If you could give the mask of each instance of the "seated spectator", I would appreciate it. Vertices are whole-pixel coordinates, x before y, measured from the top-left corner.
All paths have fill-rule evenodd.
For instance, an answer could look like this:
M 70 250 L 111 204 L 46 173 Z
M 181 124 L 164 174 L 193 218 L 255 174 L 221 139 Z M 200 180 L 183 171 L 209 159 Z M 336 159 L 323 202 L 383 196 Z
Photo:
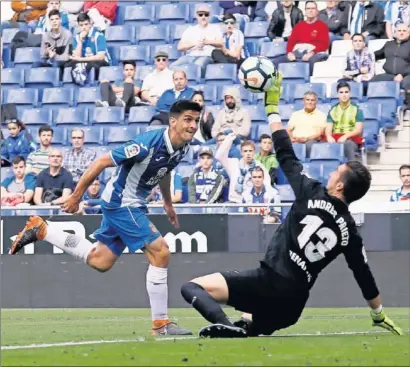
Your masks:
M 309 62 L 310 68 L 310 73 L 312 76 L 313 67 L 316 62 L 323 61 L 328 58 L 328 50 L 330 45 L 329 36 L 329 30 L 326 24 L 317 18 L 318 14 L 317 5 L 315 1 L 307 1 L 305 5 L 306 13 L 306 20 L 296 24 L 287 42 L 287 55 L 278 57 L 273 60 L 276 65 L 286 62 Z
M 277 38 L 287 41 L 295 25 L 303 21 L 304 20 L 304 16 L 301 10 L 296 6 L 294 6 L 294 2 L 289 0 L 285 1 L 281 1 L 279 7 L 273 12 L 269 26 L 267 32 L 267 36 L 271 41 Z
M 166 90 L 161 96 L 158 101 L 156 107 L 157 115 L 153 116 L 150 122 L 151 125 L 168 125 L 169 121 L 169 111 L 172 104 L 179 100 L 191 100 L 195 90 L 187 86 L 187 79 L 186 75 L 184 71 L 174 71 L 173 76 L 174 88 Z
M 100 83 L 100 92 L 103 100 L 96 100 L 96 107 L 104 107 L 113 106 L 124 107 L 127 113 L 129 112 L 130 108 L 136 105 L 136 98 L 140 94 L 140 89 L 138 85 L 138 81 L 135 77 L 136 69 L 136 65 L 135 61 L 123 61 L 123 73 L 124 79 L 115 81 L 112 86 L 108 80 L 102 80 Z
M 410 5 L 408 0 L 400 0 L 392 3 L 390 8 L 385 17 L 386 23 L 386 34 L 389 39 L 393 39 L 393 37 L 396 33 L 397 26 L 401 24 L 405 24 L 410 26 Z
M 244 51 L 245 43 L 244 36 L 241 30 L 235 28 L 236 19 L 233 14 L 224 14 L 223 21 L 225 25 L 225 32 L 223 38 L 223 44 L 221 49 L 215 48 L 212 52 L 212 58 L 215 63 L 233 63 L 238 65 L 238 68 L 247 56 Z
M 9 166 L 12 161 L 16 156 L 20 156 L 27 160 L 28 155 L 36 149 L 36 145 L 31 136 L 27 131 L 25 126 L 23 122 L 17 119 L 7 120 L 7 127 L 10 135 L 6 138 L 1 147 L 1 165 L 4 166 L 7 162 Z
M 366 40 L 370 40 L 380 38 L 384 35 L 385 31 L 384 18 L 384 10 L 377 4 L 375 2 L 363 0 L 358 0 L 349 14 L 348 22 L 349 28 L 348 32 L 344 34 L 344 39 L 351 39 L 351 35 L 358 33 L 362 33 Z
M 96 158 L 96 152 L 84 147 L 84 130 L 76 128 L 71 131 L 71 140 L 73 149 L 65 153 L 63 163 L 63 167 L 71 173 L 75 185 L 77 184 L 83 174 L 86 170 Z
M 214 118 L 212 113 L 206 111 L 204 96 L 204 93 L 201 91 L 195 91 L 192 97 L 192 101 L 198 103 L 202 108 L 200 115 L 200 118 L 197 131 L 194 136 L 194 140 L 197 142 L 202 143 L 212 138 L 212 129 L 214 122 Z
M 36 182 L 36 176 L 32 174 L 26 174 L 25 171 L 26 167 L 24 158 L 20 156 L 15 156 L 12 161 L 12 167 L 14 175 L 6 178 L 2 181 L 1 186 L 1 205 L 14 206 L 21 203 L 30 203 L 32 200 L 34 194 L 34 190 Z
M 393 192 L 390 198 L 391 203 L 392 202 L 405 201 L 410 200 L 410 165 L 405 164 L 407 165 L 402 165 L 399 169 L 400 178 L 403 184 L 400 188 Z
M 317 108 L 317 95 L 314 91 L 309 91 L 304 94 L 303 103 L 305 104 L 303 109 L 292 113 L 291 117 L 288 124 L 287 131 L 292 142 L 306 144 L 306 152 L 308 158 L 310 156 L 312 145 L 320 141 L 324 136 L 325 130 L 327 126 L 326 122 L 327 120 L 326 115 Z
M 77 19 L 78 15 L 83 11 L 84 1 L 79 1 L 63 0 L 62 2 L 61 0 L 60 10 L 66 12 L 68 16 L 69 20 L 69 26 L 71 30 L 71 28 L 75 28 L 78 26 Z
M 199 155 L 199 164 L 192 175 L 190 177 L 188 183 L 189 203 L 214 203 L 219 201 L 221 196 L 224 184 L 224 177 L 215 170 L 213 166 L 213 150 L 209 147 L 205 146 L 201 148 Z
M 114 22 L 116 15 L 117 8 L 118 4 L 118 0 L 114 1 L 85 1 L 83 11 L 91 18 L 93 25 L 101 31 L 105 31 L 108 26 Z
M 84 195 L 80 204 L 78 214 L 101 214 L 101 208 L 97 208 L 101 203 L 101 196 L 104 189 L 105 188 L 98 176 L 94 181 L 88 188 Z
M 65 12 L 60 10 L 60 0 L 49 0 L 46 14 L 40 18 L 35 31 L 36 34 L 43 34 L 52 30 L 52 21 L 50 16 L 50 12 L 54 10 L 58 11 L 60 15 L 60 25 L 64 28 L 69 31 L 70 29 L 68 16 Z
M 237 88 L 231 87 L 233 88 L 227 88 L 224 92 L 224 107 L 218 114 L 212 129 L 212 135 L 214 138 L 221 132 L 227 133 L 232 132 L 238 137 L 237 141 L 239 142 L 239 139 L 247 138 L 249 136 L 251 127 L 251 120 L 248 111 L 244 108 L 242 106 L 240 94 Z
M 50 152 L 49 159 L 49 168 L 45 169 L 38 174 L 36 184 L 34 195 L 34 201 L 35 205 L 58 205 L 72 193 L 73 183 L 73 178 L 70 172 L 62 167 L 63 156 L 61 151 L 54 149 Z
M 42 66 L 51 66 L 63 68 L 70 57 L 70 50 L 72 42 L 72 36 L 70 31 L 62 27 L 61 26 L 61 13 L 57 10 L 51 10 L 47 16 L 50 22 L 49 31 L 43 32 L 40 52 L 42 64 Z
M 155 55 L 155 70 L 145 76 L 141 89 L 141 100 L 150 103 L 153 107 L 157 104 L 159 97 L 167 90 L 173 88 L 173 72 L 169 68 L 169 57 L 167 53 L 163 51 L 158 51 Z
M 93 67 L 95 70 L 95 77 L 98 81 L 99 69 L 104 66 L 109 66 L 111 63 L 111 59 L 107 47 L 106 39 L 103 33 L 96 30 L 92 25 L 90 18 L 87 14 L 81 13 L 78 17 L 78 34 L 73 39 L 73 53 L 69 62 L 64 66 L 73 68 L 73 71 L 79 64 L 79 69 L 83 71 L 83 64 L 85 64 L 85 72 L 88 74 Z M 74 80 L 79 84 L 81 84 L 78 80 Z
M 178 44 L 178 50 L 187 53 L 174 62 L 172 66 L 176 66 L 186 64 L 193 64 L 200 65 L 202 72 L 202 77 L 205 77 L 206 66 L 212 62 L 212 52 L 215 48 L 222 48 L 223 44 L 223 36 L 219 26 L 215 24 L 209 24 L 210 8 L 208 5 L 204 4 L 198 7 L 197 12 L 197 17 L 198 24 L 189 26 L 183 33 Z
M 40 148 L 37 150 L 29 154 L 26 164 L 26 172 L 28 173 L 30 172 L 37 175 L 43 170 L 49 168 L 49 155 L 52 149 L 51 143 L 53 136 L 53 129 L 48 125 L 44 125 L 40 127 L 38 134 L 39 134 Z
M 256 213 L 264 215 L 268 213 L 273 215 L 276 220 L 273 221 L 279 221 L 279 215 L 281 211 L 280 207 L 273 207 L 273 204 L 280 204 L 280 199 L 279 192 L 274 188 L 269 185 L 265 185 L 265 172 L 263 168 L 256 166 L 251 172 L 251 186 L 247 190 L 242 193 L 242 202 L 246 204 L 268 204 L 267 207 L 248 207 L 248 212 L 252 213 Z
M 327 8 L 320 11 L 319 14 L 319 19 L 326 23 L 329 29 L 329 35 L 331 43 L 336 40 L 343 40 L 344 36 L 348 31 L 348 13 L 343 12 L 338 6 L 339 1 L 332 0 L 334 1 L 326 1 L 327 5 Z
M 259 139 L 260 143 L 260 152 L 255 156 L 255 160 L 261 163 L 263 167 L 267 170 L 271 179 L 271 184 L 274 185 L 276 178 L 277 169 L 279 164 L 276 158 L 276 154 L 272 152 L 273 148 L 273 144 L 272 137 L 267 134 L 262 134 Z
M 249 6 L 253 5 L 253 1 L 219 1 L 219 6 L 221 6 L 224 10 L 224 15 L 229 14 L 233 14 L 236 18 L 237 19 L 241 19 L 242 22 L 249 22 L 250 18 L 249 17 Z
M 254 21 L 271 21 L 273 12 L 277 9 L 279 1 L 268 0 L 270 1 L 257 1 L 257 2 L 254 15 L 255 16 Z
M 269 174 L 261 164 L 254 159 L 255 155 L 255 146 L 253 142 L 248 140 L 243 142 L 241 145 L 241 153 L 242 157 L 241 159 L 233 158 L 229 158 L 228 154 L 233 143 L 236 138 L 235 133 L 230 133 L 218 149 L 216 153 L 215 157 L 226 171 L 230 179 L 229 190 L 229 202 L 242 203 L 242 193 L 248 188 L 252 187 L 251 178 L 251 171 L 257 166 L 261 167 L 264 171 L 264 183 L 266 186 L 270 186 L 270 178 Z
M 182 200 L 182 178 L 180 174 L 175 172 L 175 170 L 171 170 L 171 183 L 170 188 L 172 203 L 180 203 Z M 163 197 L 159 185 L 153 188 L 151 194 L 147 198 L 147 202 L 154 204 L 163 204 Z
M 11 7 L 15 13 L 10 21 L 26 23 L 32 31 L 34 31 L 40 18 L 46 14 L 47 4 L 48 6 L 48 1 L 19 1 L 13 0 L 11 3 Z
M 349 162 L 350 161 L 355 159 L 355 155 L 361 145 L 363 140 L 362 136 L 364 121 L 364 116 L 358 105 L 351 103 L 350 98 L 350 87 L 348 83 L 344 82 L 340 82 L 337 86 L 337 90 L 339 99 L 339 103 L 333 106 L 329 112 L 327 122 L 328 122 L 325 133 L 328 142 L 333 143 L 335 142 L 344 144 L 344 152 Z
M 396 40 L 389 41 L 379 50 L 375 52 L 375 56 L 376 60 L 383 59 L 387 59 L 383 67 L 385 73 L 383 74 L 375 75 L 371 80 L 371 82 L 376 81 L 394 81 L 399 82 L 401 86 L 405 91 L 404 110 L 410 110 L 410 26 L 403 24 L 397 25 L 396 34 Z

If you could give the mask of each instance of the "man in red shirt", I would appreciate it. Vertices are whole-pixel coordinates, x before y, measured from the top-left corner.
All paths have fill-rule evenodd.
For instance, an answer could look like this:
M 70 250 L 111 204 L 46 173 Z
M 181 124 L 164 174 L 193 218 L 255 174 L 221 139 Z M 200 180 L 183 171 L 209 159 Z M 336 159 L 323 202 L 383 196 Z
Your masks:
M 329 32 L 328 26 L 322 21 L 318 19 L 318 9 L 315 1 L 306 1 L 305 6 L 306 20 L 296 24 L 288 40 L 287 47 L 287 55 L 281 56 L 277 58 L 274 61 L 277 65 L 281 63 L 292 62 L 309 62 L 310 66 L 310 74 L 312 75 L 314 63 L 328 59 L 328 50 L 330 45 Z

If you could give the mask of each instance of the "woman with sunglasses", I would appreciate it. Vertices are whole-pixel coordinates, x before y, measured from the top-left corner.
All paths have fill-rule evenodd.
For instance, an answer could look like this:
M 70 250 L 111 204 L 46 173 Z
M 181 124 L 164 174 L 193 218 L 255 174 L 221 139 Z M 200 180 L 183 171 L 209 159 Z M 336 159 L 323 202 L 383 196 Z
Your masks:
M 198 143 L 203 143 L 207 140 L 212 139 L 211 130 L 212 132 L 212 127 L 214 123 L 214 118 L 212 113 L 206 111 L 205 106 L 205 102 L 204 95 L 203 91 L 195 91 L 192 98 L 192 101 L 198 103 L 202 108 L 200 115 L 200 119 L 198 129 L 194 136 L 194 141 Z

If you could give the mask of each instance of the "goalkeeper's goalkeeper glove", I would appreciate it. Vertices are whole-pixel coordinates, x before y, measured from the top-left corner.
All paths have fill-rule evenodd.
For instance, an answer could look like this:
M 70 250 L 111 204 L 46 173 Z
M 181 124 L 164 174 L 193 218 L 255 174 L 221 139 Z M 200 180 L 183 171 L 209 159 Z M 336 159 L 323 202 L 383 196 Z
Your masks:
M 400 327 L 396 326 L 392 320 L 387 317 L 383 310 L 379 313 L 375 313 L 372 309 L 370 312 L 373 322 L 373 326 L 378 326 L 383 328 L 397 335 L 404 335 L 404 333 Z
M 265 92 L 265 110 L 268 117 L 272 116 L 280 121 L 279 112 L 279 102 L 282 90 L 282 74 L 278 71 L 270 75 L 273 80 L 273 84 L 270 89 Z

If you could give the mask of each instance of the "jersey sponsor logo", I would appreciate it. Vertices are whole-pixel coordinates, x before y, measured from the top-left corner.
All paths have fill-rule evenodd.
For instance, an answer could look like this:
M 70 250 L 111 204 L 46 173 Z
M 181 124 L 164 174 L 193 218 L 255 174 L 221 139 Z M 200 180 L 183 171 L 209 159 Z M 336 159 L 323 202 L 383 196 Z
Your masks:
M 168 168 L 164 167 L 163 167 L 159 169 L 156 175 L 148 180 L 147 185 L 155 186 L 156 185 L 166 176 L 168 172 Z
M 125 156 L 128 158 L 130 158 L 134 157 L 138 155 L 140 151 L 140 146 L 137 144 L 133 144 L 126 146 L 124 149 Z

